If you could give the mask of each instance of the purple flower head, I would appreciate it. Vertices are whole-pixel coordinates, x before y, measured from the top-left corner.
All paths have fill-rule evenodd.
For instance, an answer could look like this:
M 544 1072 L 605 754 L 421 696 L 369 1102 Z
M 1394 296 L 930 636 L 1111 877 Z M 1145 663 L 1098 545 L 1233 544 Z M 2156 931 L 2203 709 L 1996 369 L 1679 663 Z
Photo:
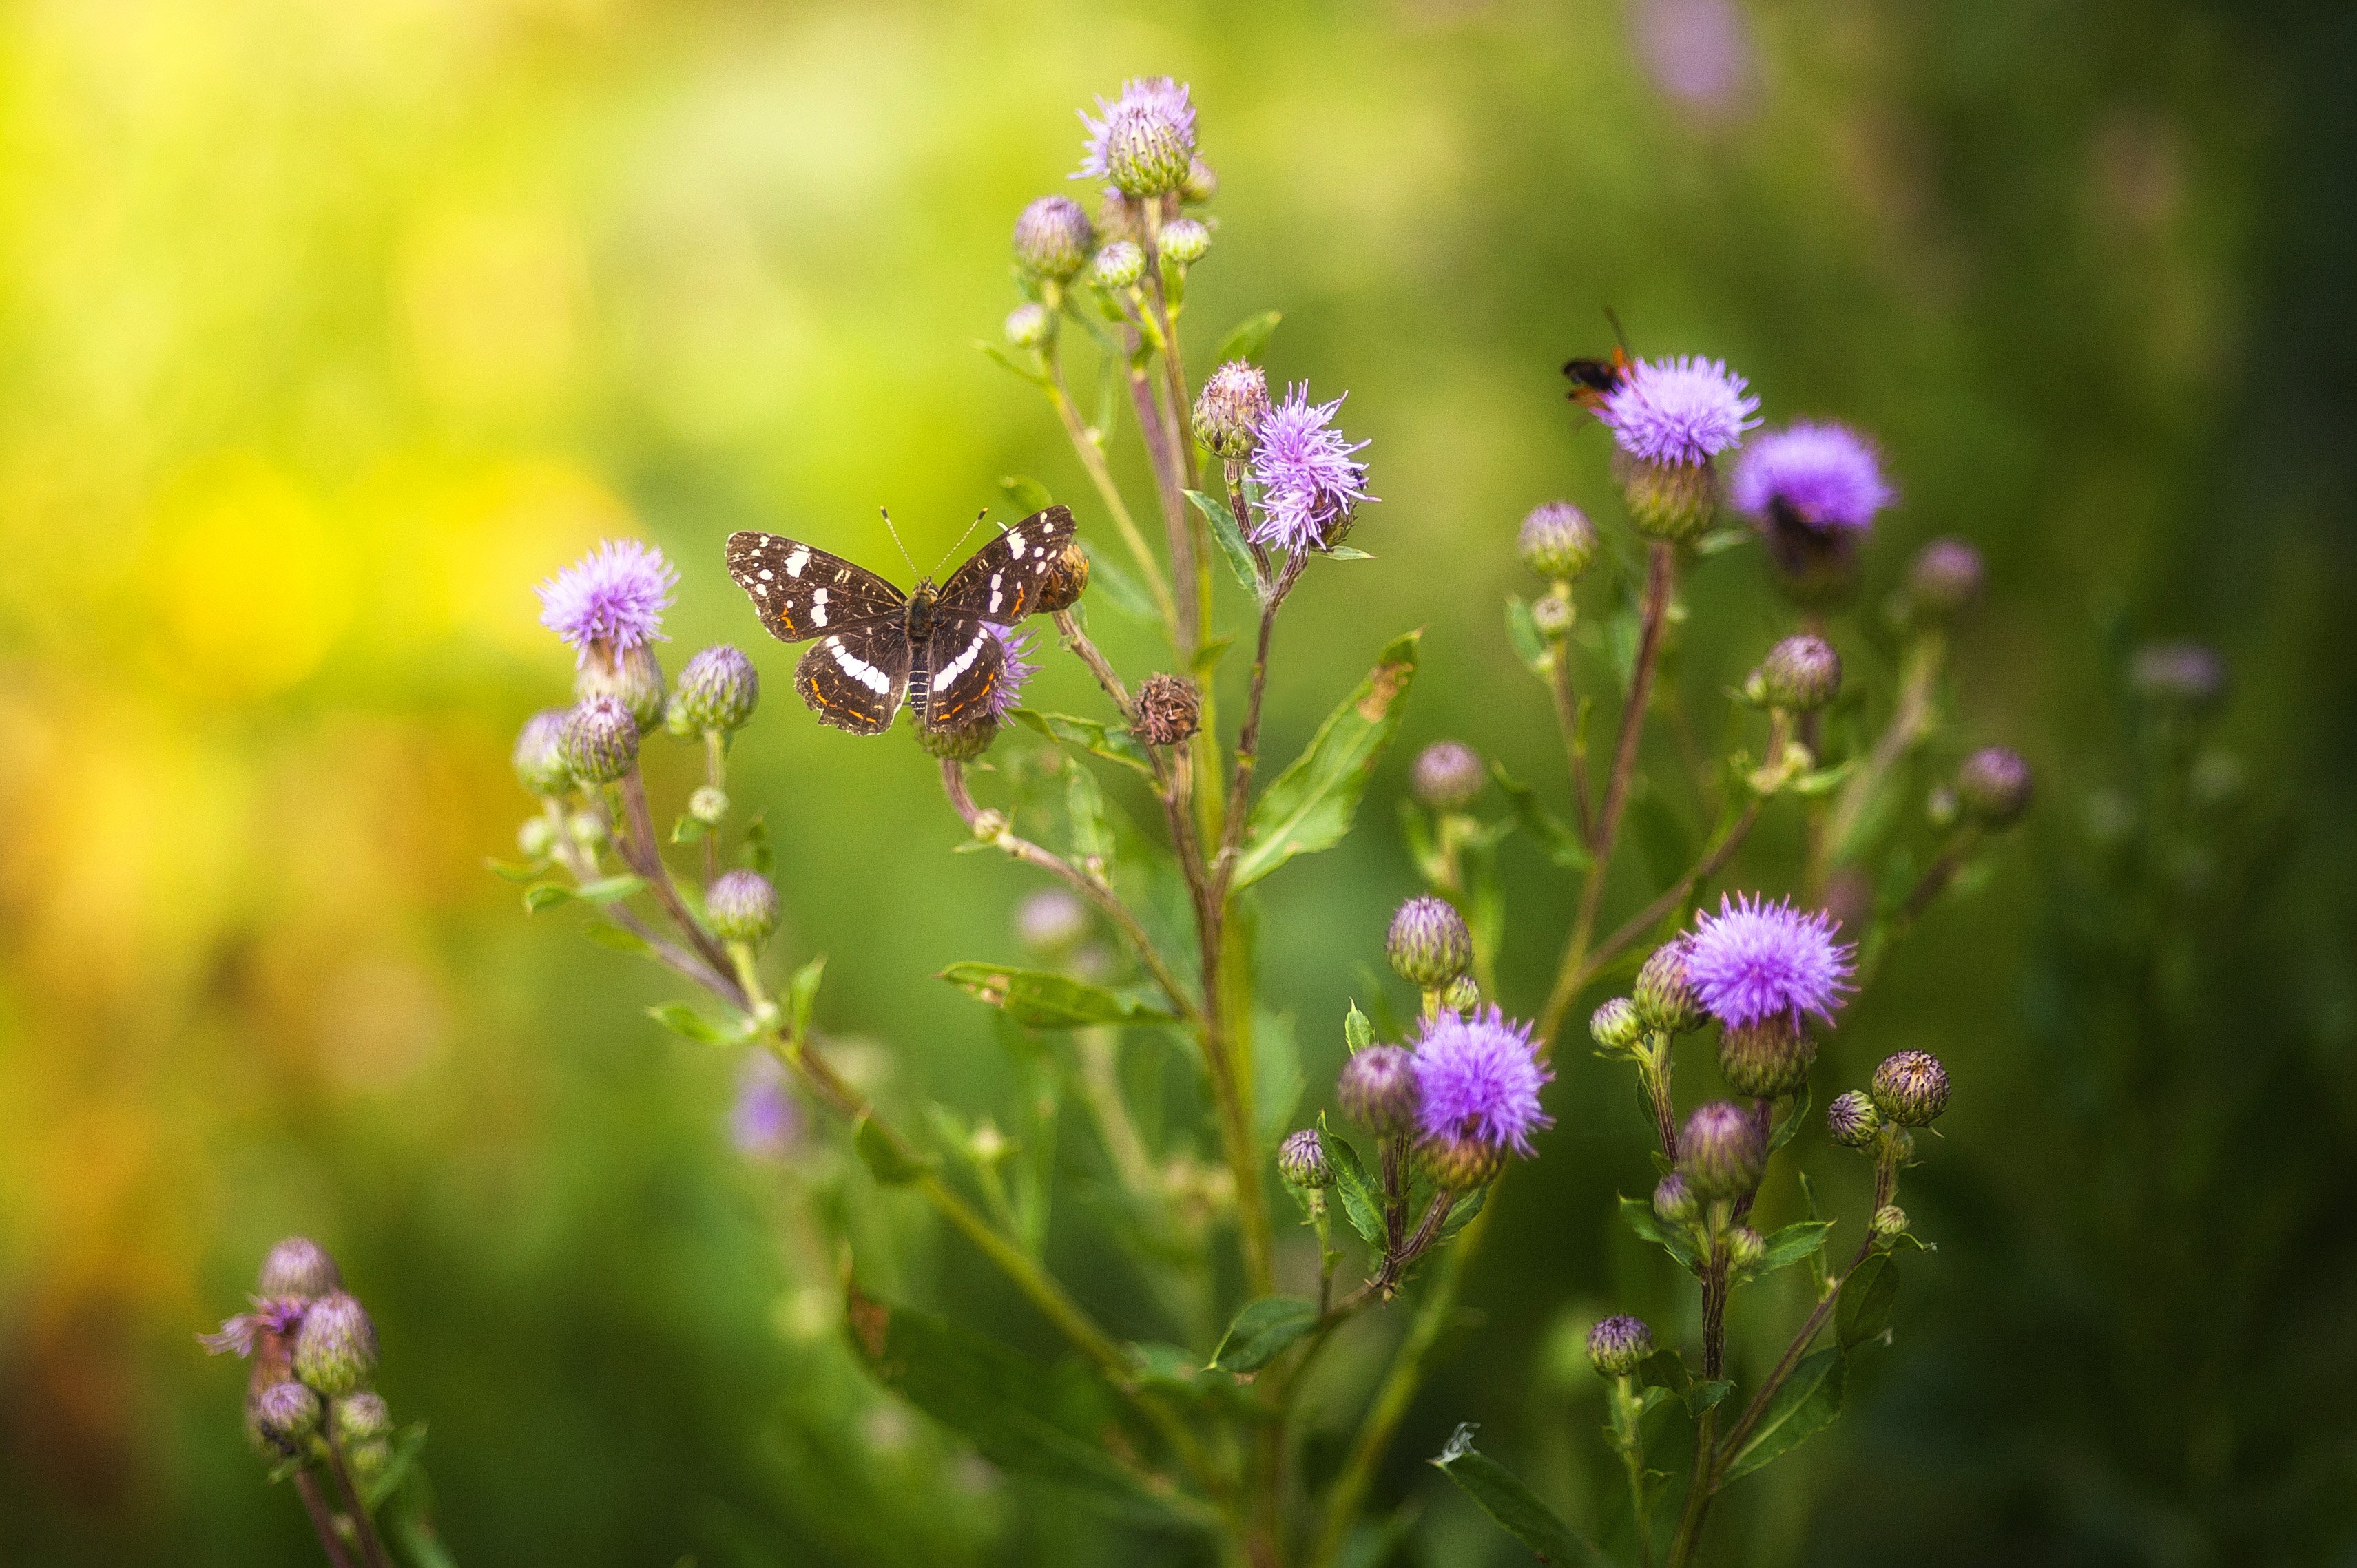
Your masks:
M 1127 80 L 1118 98 L 1110 102 L 1098 96 L 1096 118 L 1079 111 L 1088 134 L 1081 166 L 1071 178 L 1110 179 L 1129 195 L 1153 194 L 1178 188 L 1187 177 L 1194 154 L 1196 116 L 1188 87 L 1167 76 Z
M 274 1298 L 254 1295 L 248 1300 L 254 1310 L 225 1319 L 220 1331 L 197 1336 L 199 1344 L 209 1355 L 234 1354 L 242 1358 L 250 1357 L 264 1336 L 288 1337 L 300 1325 L 307 1303 L 302 1298 L 291 1295 Z
M 1003 676 L 985 699 L 986 713 L 993 720 L 1003 720 L 1009 712 L 1021 705 L 1021 688 L 1041 668 L 1022 657 L 1033 650 L 1034 640 L 1032 635 L 985 622 L 985 629 L 997 639 L 1004 655 Z
M 1598 419 L 1614 431 L 1620 448 L 1633 457 L 1657 463 L 1697 465 L 1738 444 L 1745 431 L 1758 425 L 1759 399 L 1745 395 L 1747 382 L 1719 360 L 1684 356 L 1675 360 L 1637 361 L 1620 388 L 1606 397 Z
M 1700 917 L 1686 946 L 1685 970 L 1706 1009 L 1726 1027 L 1738 1028 L 1781 1018 L 1798 1027 L 1805 1013 L 1828 1018 L 1849 987 L 1856 947 L 1834 941 L 1838 924 L 1823 912 L 1803 913 L 1787 899 L 1772 904 L 1747 896 L 1739 903 L 1723 897 L 1720 913 Z
M 1347 531 L 1357 505 L 1372 499 L 1365 490 L 1366 467 L 1351 456 L 1370 443 L 1351 443 L 1330 424 L 1342 399 L 1321 404 L 1308 403 L 1307 384 L 1296 384 L 1284 402 L 1270 408 L 1257 422 L 1251 469 L 1261 504 L 1250 535 L 1254 542 L 1294 553 L 1331 548 Z
M 576 664 L 587 665 L 594 649 L 612 656 L 661 639 L 661 616 L 679 578 L 658 549 L 634 540 L 608 540 L 595 552 L 537 589 L 543 607 L 540 621 L 576 650 Z
M 787 1155 L 802 1132 L 802 1111 L 787 1089 L 783 1069 L 768 1053 L 749 1052 L 739 1076 L 737 1094 L 728 1119 L 731 1141 L 739 1152 L 750 1156 L 775 1159 Z
M 1814 531 L 1867 530 L 1876 513 L 1890 502 L 1895 493 L 1885 479 L 1875 448 L 1860 435 L 1839 424 L 1802 422 L 1761 437 L 1747 447 L 1730 485 L 1730 498 L 1737 510 L 1763 519 L 1777 510 Z
M 1638 0 L 1633 21 L 1636 46 L 1646 71 L 1661 93 L 1691 109 L 1715 114 L 1735 106 L 1754 67 L 1752 44 L 1743 15 L 1730 0 Z
M 1541 1108 L 1540 1090 L 1554 1075 L 1537 1058 L 1527 1024 L 1507 1021 L 1493 1004 L 1467 1017 L 1446 1012 L 1426 1023 L 1413 1052 L 1413 1067 L 1418 1097 L 1418 1131 L 1428 1140 L 1471 1138 L 1492 1148 L 1530 1155 L 1530 1134 L 1553 1123 Z

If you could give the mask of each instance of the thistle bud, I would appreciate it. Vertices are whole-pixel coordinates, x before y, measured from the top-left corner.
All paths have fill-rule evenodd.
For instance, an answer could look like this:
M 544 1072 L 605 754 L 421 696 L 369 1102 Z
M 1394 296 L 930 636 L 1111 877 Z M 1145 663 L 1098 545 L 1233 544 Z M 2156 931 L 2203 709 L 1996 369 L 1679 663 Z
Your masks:
M 1472 961 L 1470 931 L 1462 915 L 1447 900 L 1431 895 L 1410 898 L 1398 908 L 1389 927 L 1385 945 L 1386 956 L 1396 974 L 1425 991 L 1438 989 L 1463 972 Z
M 1006 317 L 1003 326 L 1004 336 L 1011 346 L 1020 349 L 1038 349 L 1043 347 L 1050 337 L 1053 318 L 1044 306 L 1037 302 L 1027 302 L 1018 306 Z
M 968 724 L 954 727 L 938 727 L 920 721 L 912 725 L 914 736 L 921 750 L 937 758 L 960 762 L 972 761 L 985 754 L 1002 727 L 996 718 L 985 715 Z
M 574 782 L 564 755 L 564 735 L 570 710 L 558 708 L 540 711 L 528 719 L 519 732 L 512 753 L 512 764 L 518 780 L 529 793 L 544 798 L 562 797 L 572 788 Z
M 371 1391 L 363 1391 L 344 1396 L 335 1401 L 332 1414 L 332 1424 L 339 1442 L 349 1444 L 387 1436 L 393 1429 L 389 1408 L 381 1395 Z
M 569 713 L 564 733 L 564 757 L 574 777 L 593 786 L 609 783 L 626 777 L 637 764 L 640 730 L 628 706 L 613 696 L 595 696 L 581 702 Z
M 706 914 L 715 933 L 726 942 L 741 942 L 757 949 L 777 929 L 782 913 L 777 888 L 765 877 L 750 869 L 736 869 L 724 873 L 711 884 L 705 894 Z
M 640 644 L 623 650 L 609 660 L 593 657 L 576 672 L 576 703 L 603 695 L 618 698 L 629 712 L 641 736 L 662 725 L 665 708 L 665 686 L 662 670 L 651 646 Z
M 1599 536 L 1593 523 L 1580 509 L 1566 500 L 1545 502 L 1530 512 L 1522 522 L 1518 539 L 1519 556 L 1538 575 L 1557 582 L 1575 582 L 1588 570 L 1599 549 Z
M 1975 750 L 1960 765 L 1954 786 L 1957 800 L 1966 814 L 1986 829 L 1998 832 L 2014 824 L 2027 812 L 2032 796 L 2033 781 L 2030 768 L 2018 752 L 2000 746 Z
M 1211 200 L 1217 192 L 1219 182 L 1215 170 L 1199 155 L 1191 158 L 1188 174 L 1178 191 L 1181 201 L 1189 206 L 1201 205 Z
M 307 1237 L 290 1236 L 274 1244 L 266 1256 L 258 1275 L 257 1294 L 267 1298 L 294 1297 L 307 1301 L 337 1290 L 341 1282 L 338 1266 L 324 1248 Z
M 1895 1204 L 1886 1204 L 1876 1210 L 1870 1222 L 1874 1241 L 1880 1246 L 1887 1248 L 1908 1230 L 1909 1221 L 1905 1209 Z
M 1469 1013 L 1480 1004 L 1481 995 L 1480 984 L 1468 973 L 1459 975 L 1442 988 L 1441 1005 L 1446 1009 L 1462 1015 Z
M 1091 121 L 1091 128 L 1097 133 L 1092 150 L 1105 176 L 1125 194 L 1136 199 L 1179 191 L 1189 177 L 1194 157 L 1194 112 L 1188 102 L 1186 90 L 1164 81 L 1157 83 L 1131 82 L 1101 123 Z
M 1006 813 L 996 809 L 985 808 L 978 811 L 970 823 L 970 831 L 976 841 L 985 843 L 995 842 L 1008 832 L 1011 824 Z
M 601 852 L 609 840 L 609 831 L 604 817 L 597 811 L 583 810 L 575 811 L 566 817 L 565 830 L 566 837 L 578 847 L 592 854 Z
M 1718 471 L 1711 461 L 1690 463 L 1638 458 L 1622 450 L 1615 450 L 1612 471 L 1633 526 L 1647 537 L 1674 542 L 1691 542 L 1707 530 L 1717 511 L 1719 486 Z
M 313 1302 L 306 1311 L 295 1339 L 292 1366 L 297 1377 L 317 1393 L 334 1397 L 354 1392 L 368 1384 L 380 1360 L 377 1337 L 369 1315 L 354 1296 L 336 1290 Z
M 1816 1054 L 1816 1045 L 1806 1030 L 1784 1015 L 1775 1015 L 1749 1024 L 1723 1028 L 1718 1047 L 1718 1064 L 1727 1085 L 1739 1093 L 1758 1099 L 1771 1099 L 1796 1092 L 1805 1085 Z
M 1455 811 L 1473 803 L 1487 783 L 1487 774 L 1480 755 L 1460 742 L 1444 739 L 1429 745 L 1418 753 L 1411 768 L 1410 787 L 1414 799 L 1435 811 Z
M 1696 1108 L 1688 1118 L 1678 1140 L 1677 1172 L 1699 1198 L 1733 1199 L 1751 1190 L 1760 1181 L 1766 1165 L 1765 1137 L 1752 1116 L 1730 1101 L 1712 1101 Z
M 759 692 L 759 674 L 746 655 L 734 646 L 724 644 L 707 648 L 695 654 L 683 669 L 677 685 L 676 705 L 693 731 L 735 732 L 748 722 L 757 708 Z
M 1835 650 L 1824 639 L 1805 633 L 1786 638 L 1772 647 L 1760 666 L 1763 695 L 1771 707 L 1797 714 L 1813 713 L 1828 704 L 1840 691 L 1843 666 Z
M 1314 1190 L 1331 1186 L 1333 1176 L 1318 1129 L 1303 1128 L 1288 1135 L 1281 1144 L 1277 1158 L 1279 1172 L 1284 1180 L 1294 1187 Z
M 1061 282 L 1073 277 L 1086 263 L 1095 239 L 1087 215 L 1078 203 L 1063 196 L 1047 196 L 1032 201 L 1019 214 L 1013 231 L 1013 248 L 1017 266 L 1029 274 Z
M 1906 1127 L 1929 1125 L 1943 1112 L 1949 1100 L 1950 1085 L 1947 1070 L 1935 1056 L 1921 1050 L 1905 1050 L 1890 1056 L 1874 1071 L 1869 1090 L 1875 1106 L 1884 1118 Z
M 1880 1130 L 1881 1118 L 1869 1096 L 1857 1090 L 1839 1094 L 1827 1107 L 1826 1121 L 1829 1133 L 1835 1142 L 1848 1147 L 1862 1148 L 1872 1143 Z
M 1644 1038 L 1646 1030 L 1634 1002 L 1628 997 L 1617 997 L 1608 1001 L 1597 1009 L 1591 1018 L 1591 1036 L 1599 1048 L 1607 1053 L 1620 1055 L 1632 1051 Z
M 1576 621 L 1576 609 L 1566 593 L 1550 593 L 1533 601 L 1530 608 L 1532 626 L 1546 641 L 1557 641 L 1567 636 Z
M 1192 265 L 1207 255 L 1212 241 L 1209 226 L 1197 220 L 1182 218 L 1166 224 L 1161 231 L 1160 244 L 1163 254 L 1181 265 Z
M 371 1479 L 382 1473 L 391 1463 L 391 1447 L 388 1440 L 375 1437 L 350 1446 L 346 1457 L 354 1474 L 362 1480 Z
M 1096 252 L 1091 263 L 1091 279 L 1103 287 L 1118 290 L 1135 286 L 1144 276 L 1145 256 L 1142 248 L 1135 242 L 1124 240 L 1107 244 Z
M 1423 1170 L 1437 1186 L 1456 1192 L 1468 1192 L 1485 1187 L 1501 1175 L 1507 1159 L 1504 1150 L 1480 1138 L 1459 1135 L 1424 1140 L 1415 1149 Z
M 1679 937 L 1655 950 L 1640 970 L 1632 989 L 1632 1004 L 1638 1018 L 1648 1029 L 1673 1036 L 1700 1029 L 1709 1017 L 1687 971 L 1688 940 Z
M 1681 1224 L 1692 1221 L 1699 1212 L 1700 1200 L 1681 1176 L 1673 1171 L 1659 1181 L 1652 1196 L 1652 1207 L 1657 1216 L 1666 1223 Z
M 1725 1241 L 1729 1263 L 1736 1271 L 1747 1273 L 1757 1268 L 1765 1258 L 1766 1251 L 1765 1240 L 1757 1230 L 1747 1225 L 1738 1224 L 1729 1228 L 1725 1234 Z
M 2137 695 L 2150 702 L 2198 714 L 2213 708 L 2224 694 L 2228 672 L 2222 660 L 2214 650 L 2192 641 L 2150 643 L 2136 650 L 2130 666 L 2130 684 Z
M 1907 572 L 1908 606 L 1919 618 L 1934 623 L 1951 620 L 1971 607 L 1981 593 L 1986 571 L 1980 553 L 1968 542 L 1950 536 L 1930 540 L 1915 555 Z
M 698 788 L 691 794 L 686 815 L 707 829 L 719 827 L 725 821 L 730 803 L 727 794 L 717 787 L 707 785 Z
M 1616 1315 L 1602 1319 L 1590 1329 L 1586 1338 L 1586 1352 L 1592 1366 L 1601 1375 L 1610 1377 L 1629 1376 L 1653 1349 L 1653 1341 L 1649 1327 L 1642 1320 L 1630 1315 Z
M 1132 733 L 1148 746 L 1173 746 L 1184 744 L 1199 732 L 1200 722 L 1200 698 L 1192 682 L 1182 677 L 1158 672 L 1148 676 L 1140 687 L 1135 702 L 1136 714 Z
M 1220 366 L 1207 379 L 1194 406 L 1192 419 L 1196 439 L 1207 450 L 1224 458 L 1240 459 L 1250 455 L 1255 444 L 1258 425 L 1270 411 L 1270 397 L 1265 372 L 1247 360 L 1233 360 Z
M 1346 1117 L 1381 1136 L 1394 1136 L 1409 1131 L 1415 1124 L 1420 1100 L 1410 1052 L 1394 1045 L 1375 1045 L 1353 1053 L 1346 1061 L 1337 1083 L 1337 1099 Z
M 1069 608 L 1082 597 L 1090 580 L 1091 564 L 1088 555 L 1076 540 L 1067 543 L 1050 566 L 1042 582 L 1035 613 L 1053 614 Z
M 302 1442 L 318 1428 L 321 1401 L 312 1389 L 292 1380 L 276 1382 L 260 1391 L 251 1403 L 253 1429 L 274 1447 L 290 1455 L 300 1451 Z

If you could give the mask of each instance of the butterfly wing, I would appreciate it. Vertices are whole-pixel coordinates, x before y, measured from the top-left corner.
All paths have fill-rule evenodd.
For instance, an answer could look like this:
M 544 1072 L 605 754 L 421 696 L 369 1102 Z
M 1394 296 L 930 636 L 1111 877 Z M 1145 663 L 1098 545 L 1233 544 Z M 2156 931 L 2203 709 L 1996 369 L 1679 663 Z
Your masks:
M 748 530 L 729 536 L 726 558 L 729 574 L 749 596 L 765 627 L 780 640 L 791 642 L 846 630 L 888 616 L 898 624 L 907 597 L 883 577 L 844 559 L 789 538 Z
M 797 692 L 823 724 L 860 735 L 882 734 L 889 728 L 909 686 L 911 650 L 901 620 L 873 618 L 864 624 L 822 635 L 798 663 L 795 681 Z
M 1030 515 L 988 542 L 954 572 L 942 588 L 939 596 L 942 613 L 1013 626 L 1036 610 L 1049 570 L 1077 530 L 1070 510 L 1059 504 Z M 952 654 L 967 646 L 966 640 L 957 639 L 949 645 Z
M 935 729 L 957 729 L 975 722 L 989 711 L 989 701 L 1005 675 L 1005 649 L 997 635 L 974 616 L 952 612 L 937 620 L 927 649 L 925 693 L 919 707 L 928 724 Z

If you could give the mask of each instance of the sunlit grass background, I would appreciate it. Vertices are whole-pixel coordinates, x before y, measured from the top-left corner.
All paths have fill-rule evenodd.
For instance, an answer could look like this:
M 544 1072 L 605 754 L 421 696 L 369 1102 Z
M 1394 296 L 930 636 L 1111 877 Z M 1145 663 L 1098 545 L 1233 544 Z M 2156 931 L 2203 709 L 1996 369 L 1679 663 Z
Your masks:
M 729 1144 L 736 1063 L 662 1035 L 639 1010 L 666 992 L 483 873 L 526 810 L 505 763 L 514 724 L 565 694 L 570 660 L 535 624 L 532 585 L 608 533 L 651 537 L 682 566 L 673 655 L 726 638 L 756 652 L 772 697 L 740 749 L 738 799 L 769 807 L 795 950 L 830 953 L 823 1019 L 900 1088 L 982 1107 L 1006 1082 L 985 1018 L 931 975 L 956 958 L 1013 958 L 1014 869 L 950 854 L 957 828 L 913 746 L 820 731 L 718 565 L 728 531 L 760 525 L 889 564 L 881 505 L 929 562 L 1011 473 L 1034 474 L 1103 525 L 1039 400 L 973 349 L 1008 308 L 1007 225 L 1077 160 L 1075 106 L 1141 71 L 1192 81 L 1223 226 L 1189 295 L 1196 345 L 1254 309 L 1282 309 L 1270 371 L 1339 396 L 1383 498 L 1356 537 L 1378 561 L 1315 574 L 1281 647 L 1271 726 L 1284 754 L 1393 632 L 1430 627 L 1408 739 L 1457 735 L 1538 776 L 1555 742 L 1500 628 L 1520 513 L 1559 493 L 1608 511 L 1602 437 L 1570 416 L 1555 365 L 1603 344 L 1610 304 L 1642 350 L 1725 354 L 1779 414 L 1835 413 L 1880 435 L 1905 496 L 1872 561 L 1878 584 L 1933 532 L 1978 541 L 1993 587 L 1960 652 L 1963 711 L 2040 767 L 2046 808 L 1985 890 L 1932 921 L 1857 1019 L 1848 1071 L 1902 1044 L 1946 1053 L 1961 1085 L 1921 1230 L 1954 1238 L 1901 1314 L 1902 1356 L 1725 1560 L 1828 1563 L 1896 1536 L 1925 1554 L 2086 1540 L 2101 1551 L 2015 1560 L 2199 1563 L 2205 1487 L 2276 1520 L 2351 1474 L 2345 1420 L 2257 1434 L 2206 1417 L 2107 1452 L 2105 1432 L 2042 1446 L 2036 1418 L 1960 1425 L 1960 1367 L 2032 1389 L 2036 1353 L 1953 1305 L 1958 1274 L 2002 1292 L 2018 1261 L 2007 1217 L 2075 1197 L 2023 977 L 2084 789 L 2112 765 L 2122 639 L 2190 633 L 2221 645 L 2239 672 L 2231 737 L 2303 844 L 2269 924 L 2286 1029 L 2325 1089 L 2279 1111 L 2301 1158 L 2255 1224 L 2327 1219 L 2352 1186 L 2350 333 L 2352 25 L 2292 5 L 1781 3 L 1398 0 L 1356 5 L 770 5 L 688 0 L 30 0 L 0 12 L 0 1548 L 11 1563 L 306 1562 L 316 1551 L 238 1434 L 239 1369 L 199 1356 L 189 1337 L 235 1307 L 267 1242 L 296 1228 L 328 1241 L 381 1321 L 395 1411 L 428 1420 L 445 1531 L 465 1563 L 960 1562 L 1014 1552 L 1025 1501 L 987 1480 L 856 1532 L 828 1518 L 838 1473 L 881 1491 L 930 1434 L 861 1383 L 834 1344 L 831 1257 L 791 1219 L 793 1180 Z M 1569 1061 L 1543 1158 L 1469 1292 L 1484 1314 L 1411 1423 L 1388 1485 L 1403 1495 L 1455 1419 L 1480 1419 L 1568 1500 L 1599 1408 L 1550 1327 L 1601 1303 L 1610 1193 L 1649 1176 L 1624 1085 Z M 1341 1048 L 1333 1021 L 1411 875 L 1391 829 L 1395 763 L 1350 843 L 1271 887 L 1268 990 L 1298 1016 L 1318 1093 Z M 2262 1338 L 2347 1387 L 2346 1293 L 2291 1314 L 2279 1281 L 2212 1335 L 2200 1379 L 2171 1351 L 2120 1374 L 2232 1385 Z M 1781 624 L 1746 553 L 1697 577 L 1686 644 L 1696 672 L 1749 657 Z M 948 1247 L 875 1264 L 1019 1338 L 1038 1328 Z M 1531 1011 L 1566 908 L 1559 884 L 1517 875 L 1507 1001 Z M 1512 1552 L 1443 1501 L 1409 1548 L 1434 1563 Z M 1083 1296 L 1121 1311 L 1121 1271 L 1083 1245 L 1067 1259 Z M 2175 1200 L 2244 1202 L 2225 1169 Z M 1949 1522 L 1919 1541 L 1877 1498 Z

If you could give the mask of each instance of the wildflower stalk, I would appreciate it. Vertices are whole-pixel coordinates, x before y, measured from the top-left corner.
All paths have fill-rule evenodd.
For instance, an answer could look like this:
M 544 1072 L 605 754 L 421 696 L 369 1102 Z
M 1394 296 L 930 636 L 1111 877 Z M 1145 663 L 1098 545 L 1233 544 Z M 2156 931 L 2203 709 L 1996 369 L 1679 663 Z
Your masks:
M 1050 376 L 1044 390 L 1082 465 L 1110 513 L 1131 557 L 1144 577 L 1175 646 L 1179 637 L 1178 610 L 1160 563 L 1144 539 L 1111 473 L 1097 435 L 1085 426 L 1071 396 L 1056 339 L 1052 338 L 1042 351 Z
M 628 832 L 615 833 L 616 847 L 637 874 L 645 879 L 671 921 L 701 959 L 718 972 L 726 973 L 731 965 L 726 950 L 686 908 L 661 854 L 652 815 L 640 768 L 634 765 L 619 785 L 629 815 Z M 626 845 L 635 845 L 633 854 Z
M 392 1568 L 392 1563 L 342 1454 L 340 1440 L 330 1434 L 324 1438 L 327 1465 L 351 1523 L 364 1568 Z
M 330 1568 L 351 1568 L 351 1560 L 335 1529 L 335 1514 L 323 1493 L 317 1472 L 307 1466 L 295 1474 L 294 1483 Z
M 737 1001 L 738 993 L 732 992 L 725 971 L 714 970 L 698 956 L 668 940 L 626 906 L 619 903 L 608 907 L 608 917 L 646 943 L 655 960 L 696 984 Z M 554 858 L 579 887 L 597 880 L 600 872 L 594 858 L 572 843 L 565 832 L 564 810 L 555 800 L 544 800 L 544 815 L 551 824 Z

